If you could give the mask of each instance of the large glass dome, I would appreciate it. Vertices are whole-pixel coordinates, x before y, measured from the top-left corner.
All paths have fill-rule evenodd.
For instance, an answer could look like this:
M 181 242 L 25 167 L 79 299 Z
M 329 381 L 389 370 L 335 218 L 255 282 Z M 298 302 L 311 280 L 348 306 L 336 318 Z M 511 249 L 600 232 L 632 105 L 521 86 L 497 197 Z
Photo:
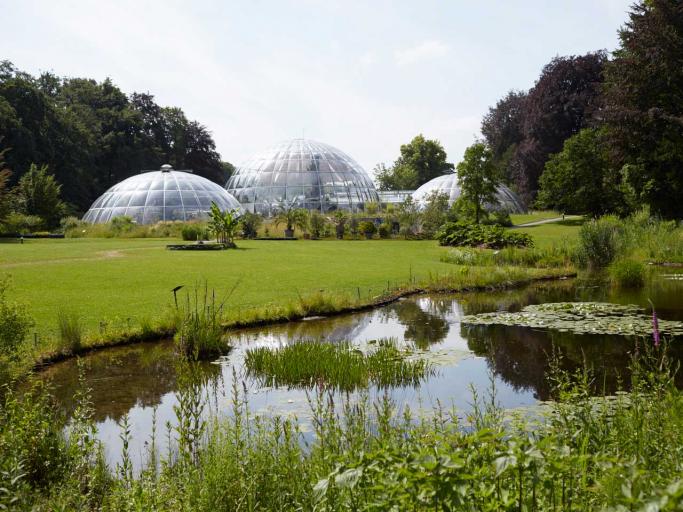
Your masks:
M 355 211 L 361 209 L 366 202 L 380 202 L 372 180 L 363 168 L 344 152 L 326 144 L 304 139 L 293 139 L 271 147 L 252 157 L 240 166 L 226 184 L 226 188 L 242 205 L 248 211 L 269 215 L 276 212 L 280 204 L 295 202 L 299 207 L 324 212 L 340 209 Z
M 207 217 L 212 202 L 215 202 L 222 211 L 237 209 L 241 211 L 239 202 L 220 186 L 202 177 L 189 172 L 173 170 L 170 165 L 165 165 L 158 171 L 151 171 L 130 177 L 113 186 L 97 199 L 86 213 L 82 220 L 93 223 L 106 223 L 116 217 L 129 216 L 140 224 L 151 224 L 161 221 L 185 221 Z
M 437 177 L 422 185 L 413 193 L 412 197 L 416 202 L 424 204 L 428 196 L 434 192 L 445 193 L 448 197 L 449 206 L 451 205 L 461 196 L 461 190 L 458 181 L 458 177 L 457 173 L 452 173 Z M 520 198 L 514 192 L 504 185 L 497 186 L 496 196 L 497 204 L 487 205 L 487 208 L 497 210 L 505 210 L 511 213 L 523 213 L 527 210 Z

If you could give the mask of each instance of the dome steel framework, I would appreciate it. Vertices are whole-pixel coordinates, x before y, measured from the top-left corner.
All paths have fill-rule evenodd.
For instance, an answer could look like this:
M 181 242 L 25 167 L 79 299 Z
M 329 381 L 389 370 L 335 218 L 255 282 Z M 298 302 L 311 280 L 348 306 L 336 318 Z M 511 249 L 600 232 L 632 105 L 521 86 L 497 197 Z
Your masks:
M 461 190 L 458 180 L 457 172 L 437 177 L 419 187 L 412 195 L 413 199 L 420 204 L 424 204 L 430 195 L 436 192 L 446 194 L 448 198 L 449 207 L 461 196 Z M 487 205 L 487 209 L 498 210 L 505 210 L 511 213 L 522 213 L 527 212 L 524 204 L 519 197 L 514 192 L 504 185 L 498 185 L 496 192 L 496 204 Z
M 163 165 L 159 171 L 149 171 L 130 177 L 111 187 L 94 202 L 83 218 L 84 221 L 95 223 L 107 223 L 116 217 L 127 216 L 140 224 L 151 224 L 161 221 L 185 221 L 206 218 L 213 201 L 223 211 L 234 209 L 241 211 L 240 203 L 219 185 L 188 171 L 173 170 L 170 165 Z
M 378 194 L 370 177 L 362 167 L 345 153 L 327 144 L 305 139 L 294 139 L 273 146 L 254 156 L 240 166 L 226 184 L 226 188 L 242 205 L 246 211 L 268 215 L 276 213 L 281 205 L 295 203 L 298 207 L 325 212 L 341 209 L 355 211 L 361 209 L 367 202 L 379 202 Z

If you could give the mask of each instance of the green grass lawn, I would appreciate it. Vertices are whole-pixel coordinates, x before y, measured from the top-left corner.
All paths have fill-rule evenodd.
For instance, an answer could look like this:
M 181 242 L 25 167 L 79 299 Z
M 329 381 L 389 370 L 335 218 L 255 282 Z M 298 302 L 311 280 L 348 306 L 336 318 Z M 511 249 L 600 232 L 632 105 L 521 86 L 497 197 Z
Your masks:
M 419 278 L 427 277 L 429 273 L 445 273 L 452 270 L 452 265 L 440 262 L 439 258 L 444 250 L 434 241 L 238 241 L 240 249 L 233 251 L 167 251 L 168 239 L 66 239 L 62 240 L 27 240 L 24 244 L 0 243 L 0 274 L 11 274 L 13 296 L 30 306 L 41 334 L 56 330 L 57 311 L 61 308 L 77 312 L 89 329 L 96 328 L 102 320 L 121 327 L 129 321 L 137 325 L 142 317 L 158 315 L 172 300 L 171 289 L 180 284 L 192 289 L 196 282 L 204 282 L 224 295 L 238 283 L 229 303 L 235 307 L 249 307 L 290 300 L 317 291 L 345 291 L 356 296 L 359 288 L 363 298 L 381 293 L 388 286 L 408 282 L 411 273 Z
M 529 213 L 523 214 L 511 214 L 510 217 L 514 225 L 522 224 L 532 222 L 561 217 L 561 213 L 556 211 L 548 210 L 542 211 L 534 211 Z
M 573 243 L 576 239 L 578 232 L 583 221 L 581 218 L 574 220 L 567 220 L 527 227 L 522 227 L 514 229 L 521 232 L 525 232 L 532 235 L 536 247 L 543 248 L 552 246 L 553 244 L 560 245 L 567 243 Z
M 411 276 L 418 281 L 436 275 L 444 275 L 454 272 L 454 265 L 439 261 L 446 249 L 432 241 L 379 240 L 365 241 L 258 241 L 240 240 L 238 251 L 168 251 L 165 246 L 174 241 L 167 239 L 93 239 L 27 240 L 23 243 L 0 242 L 0 275 L 11 275 L 11 296 L 29 305 L 40 335 L 54 336 L 57 328 L 57 314 L 60 309 L 76 313 L 82 320 L 87 332 L 97 332 L 101 321 L 116 329 L 139 325 L 142 319 L 155 320 L 173 301 L 172 288 L 181 284 L 191 291 L 197 283 L 206 283 L 222 297 L 234 288 L 228 307 L 240 310 L 295 301 L 300 297 L 320 291 L 335 293 L 342 292 L 366 302 L 390 288 L 407 283 Z M 523 229 L 533 235 L 539 247 L 559 243 L 574 236 L 579 226 L 571 223 L 558 223 Z

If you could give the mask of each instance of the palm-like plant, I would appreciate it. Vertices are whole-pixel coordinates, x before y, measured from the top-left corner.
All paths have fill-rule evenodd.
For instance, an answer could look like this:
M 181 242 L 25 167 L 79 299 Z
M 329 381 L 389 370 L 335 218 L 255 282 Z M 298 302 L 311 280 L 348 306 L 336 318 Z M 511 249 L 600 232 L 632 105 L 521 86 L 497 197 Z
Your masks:
M 234 209 L 228 211 L 222 212 L 216 204 L 212 201 L 210 215 L 210 228 L 216 236 L 217 242 L 225 244 L 234 245 L 233 241 L 239 225 L 239 214 L 238 210 Z
M 283 200 L 278 205 L 278 211 L 274 219 L 275 226 L 278 226 L 282 224 L 286 224 L 286 236 L 293 236 L 294 229 L 296 227 L 304 231 L 307 227 L 308 221 L 308 215 L 307 210 L 298 207 L 298 203 L 295 201 L 289 201 Z

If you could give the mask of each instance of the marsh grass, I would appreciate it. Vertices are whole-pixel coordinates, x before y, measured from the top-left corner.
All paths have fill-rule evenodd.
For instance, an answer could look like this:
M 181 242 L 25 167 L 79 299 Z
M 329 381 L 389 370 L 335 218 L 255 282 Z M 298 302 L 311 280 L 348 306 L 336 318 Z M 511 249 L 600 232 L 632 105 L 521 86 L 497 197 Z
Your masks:
M 629 258 L 623 258 L 612 262 L 608 268 L 610 279 L 613 285 L 622 288 L 639 288 L 643 286 L 645 282 L 646 271 L 645 266 L 642 262 Z
M 249 375 L 259 380 L 262 385 L 308 387 L 320 385 L 346 391 L 352 391 L 372 384 L 379 387 L 402 386 L 417 386 L 424 379 L 435 372 L 433 367 L 425 361 L 417 359 L 408 360 L 410 353 L 399 349 L 394 340 L 381 340 L 376 348 L 365 354 L 348 342 L 334 343 L 311 341 L 298 342 L 279 348 L 262 347 L 246 350 L 245 363 Z
M 59 347 L 60 351 L 68 353 L 78 353 L 82 346 L 84 335 L 83 328 L 80 317 L 74 311 L 59 310 L 58 315 Z
M 499 250 L 468 248 L 463 247 L 452 249 L 441 256 L 441 261 L 459 265 L 484 266 L 513 266 L 543 268 L 572 268 L 573 249 L 565 244 L 539 248 L 518 248 L 510 247 Z
M 215 290 L 210 291 L 206 282 L 203 287 L 196 284 L 193 291 L 187 293 L 185 303 L 176 310 L 175 320 L 176 324 L 176 331 L 174 337 L 178 353 L 186 358 L 196 360 L 213 358 L 228 352 L 229 348 L 224 339 L 224 328 L 223 323 L 225 300 L 217 302 Z

